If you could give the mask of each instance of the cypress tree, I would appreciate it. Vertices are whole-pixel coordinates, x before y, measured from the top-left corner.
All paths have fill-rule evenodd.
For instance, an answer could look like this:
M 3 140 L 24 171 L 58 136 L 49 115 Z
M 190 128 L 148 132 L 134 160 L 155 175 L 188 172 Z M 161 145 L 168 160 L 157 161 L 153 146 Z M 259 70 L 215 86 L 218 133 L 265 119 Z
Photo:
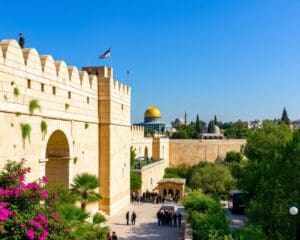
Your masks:
M 195 126 L 196 133 L 198 134 L 202 131 L 201 130 L 200 124 L 199 115 L 197 114 Z
M 215 133 L 215 126 L 214 121 L 210 121 L 208 125 L 208 133 Z
M 281 122 L 287 124 L 289 127 L 290 123 L 290 120 L 289 120 L 287 112 L 285 107 L 284 107 L 281 118 Z
M 218 125 L 217 118 L 215 114 L 214 119 L 214 124 L 217 125 Z

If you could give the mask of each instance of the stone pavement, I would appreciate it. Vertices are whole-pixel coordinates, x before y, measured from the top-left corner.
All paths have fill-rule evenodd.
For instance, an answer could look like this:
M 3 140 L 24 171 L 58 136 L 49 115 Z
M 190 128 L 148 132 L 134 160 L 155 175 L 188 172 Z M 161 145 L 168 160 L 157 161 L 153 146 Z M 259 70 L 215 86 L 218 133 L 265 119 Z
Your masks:
M 162 205 L 163 204 L 139 203 L 132 204 L 125 210 L 119 214 L 110 218 L 107 223 L 111 230 L 116 232 L 120 240 L 124 239 L 131 240 L 169 240 L 184 240 L 184 220 L 181 227 L 182 228 L 177 227 L 159 226 L 158 227 L 156 214 Z M 136 225 L 126 225 L 126 220 L 125 215 L 128 210 L 131 214 L 133 210 L 137 213 Z M 171 205 L 175 206 L 175 211 L 183 206 L 171 204 L 164 204 L 167 205 Z

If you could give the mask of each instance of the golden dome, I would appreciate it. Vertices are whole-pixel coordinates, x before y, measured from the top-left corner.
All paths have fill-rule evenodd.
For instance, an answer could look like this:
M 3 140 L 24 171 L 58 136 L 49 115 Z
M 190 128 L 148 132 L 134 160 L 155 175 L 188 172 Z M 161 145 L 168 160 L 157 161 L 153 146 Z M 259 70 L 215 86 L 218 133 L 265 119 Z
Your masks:
M 160 110 L 157 108 L 152 106 L 148 108 L 145 112 L 144 117 L 155 118 L 160 118 L 161 116 Z

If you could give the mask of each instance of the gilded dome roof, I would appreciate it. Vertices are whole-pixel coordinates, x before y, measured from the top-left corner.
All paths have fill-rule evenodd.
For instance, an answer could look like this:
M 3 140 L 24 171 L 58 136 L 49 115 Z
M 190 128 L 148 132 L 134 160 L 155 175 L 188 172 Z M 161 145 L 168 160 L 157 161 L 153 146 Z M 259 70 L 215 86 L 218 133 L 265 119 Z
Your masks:
M 144 116 L 144 117 L 155 118 L 160 118 L 161 116 L 160 110 L 157 108 L 152 106 L 150 107 L 145 111 Z

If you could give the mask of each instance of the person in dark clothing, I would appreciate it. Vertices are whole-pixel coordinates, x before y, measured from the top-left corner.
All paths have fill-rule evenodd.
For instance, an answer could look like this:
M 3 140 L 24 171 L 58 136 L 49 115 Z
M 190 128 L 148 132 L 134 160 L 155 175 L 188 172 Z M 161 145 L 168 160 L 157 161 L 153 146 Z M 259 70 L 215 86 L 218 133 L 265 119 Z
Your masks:
M 126 216 L 127 225 L 129 225 L 129 211 L 127 211 Z
M 132 225 L 135 225 L 136 217 L 137 217 L 135 212 L 134 210 L 131 216 L 131 221 Z
M 178 217 L 176 213 L 176 211 L 173 215 L 173 226 L 176 227 L 177 227 L 177 217 Z
M 22 33 L 20 33 L 19 36 L 19 44 L 21 48 L 24 48 L 25 44 L 25 39 Z
M 111 240 L 112 239 L 113 240 L 118 240 L 118 238 L 116 234 L 117 233 L 113 231 L 112 236 Z
M 106 239 L 108 240 L 112 240 L 112 237 L 110 232 L 108 232 L 106 236 Z
M 179 212 L 177 216 L 178 220 L 178 226 L 181 227 L 182 214 Z

